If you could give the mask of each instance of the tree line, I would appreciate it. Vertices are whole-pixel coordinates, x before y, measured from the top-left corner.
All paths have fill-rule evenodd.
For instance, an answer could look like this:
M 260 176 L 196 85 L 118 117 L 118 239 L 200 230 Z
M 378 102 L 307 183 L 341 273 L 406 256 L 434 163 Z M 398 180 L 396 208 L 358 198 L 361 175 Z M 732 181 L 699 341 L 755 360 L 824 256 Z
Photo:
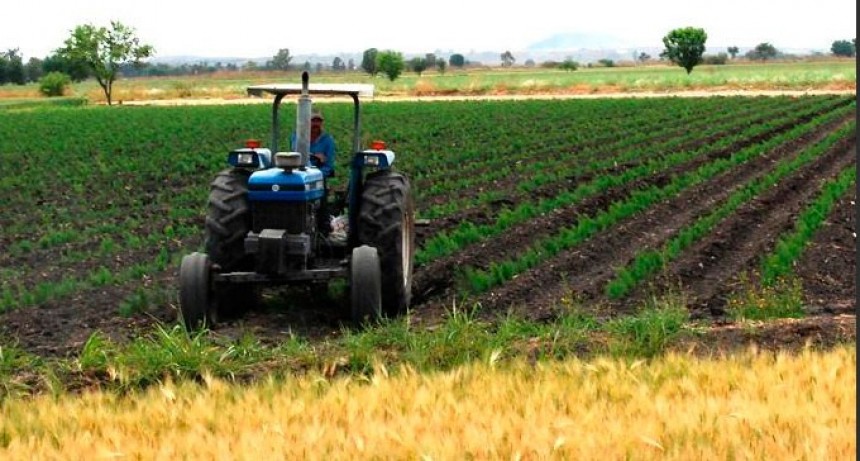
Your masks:
M 249 61 L 241 67 L 232 63 L 224 65 L 219 62 L 212 65 L 205 63 L 175 65 L 146 63 L 142 60 L 154 56 L 155 50 L 151 45 L 141 43 L 133 28 L 112 20 L 109 27 L 97 27 L 91 24 L 79 25 L 71 31 L 63 46 L 44 59 L 31 58 L 25 63 L 18 47 L 0 53 L 0 84 L 22 84 L 38 81 L 42 92 L 48 96 L 62 94 L 65 86 L 72 82 L 94 77 L 103 90 L 107 101 L 110 106 L 113 84 L 118 76 L 163 76 L 197 74 L 237 70 L 290 70 L 297 69 L 322 71 L 326 67 L 321 63 L 296 65 L 288 48 L 279 49 L 273 57 L 262 65 Z M 329 69 L 336 72 L 361 70 L 372 76 L 382 74 L 394 82 L 407 68 L 419 75 L 429 69 L 435 69 L 443 75 L 448 67 L 461 68 L 469 64 L 462 54 L 454 53 L 446 59 L 431 53 L 406 60 L 400 51 L 369 48 L 363 52 L 360 64 L 356 65 L 353 59 L 346 61 L 339 57 L 334 58 Z M 707 34 L 703 28 L 685 27 L 671 30 L 663 39 L 664 49 L 659 57 L 684 68 L 688 74 L 699 64 L 725 64 L 729 57 L 735 59 L 740 49 L 735 46 L 727 47 L 726 52 L 711 56 L 704 55 Z M 746 59 L 763 61 L 779 57 L 782 53 L 770 43 L 761 43 L 746 53 Z M 854 57 L 856 53 L 856 39 L 833 41 L 830 52 L 835 56 Z M 570 71 L 575 70 L 581 65 L 569 58 L 563 62 L 544 63 L 543 67 L 552 67 Z M 503 67 L 512 67 L 517 60 L 509 50 L 499 55 Z M 646 53 L 634 54 L 634 61 L 645 62 L 652 58 Z M 601 59 L 600 64 L 611 68 L 615 62 Z M 527 60 L 525 66 L 534 66 L 534 61 Z

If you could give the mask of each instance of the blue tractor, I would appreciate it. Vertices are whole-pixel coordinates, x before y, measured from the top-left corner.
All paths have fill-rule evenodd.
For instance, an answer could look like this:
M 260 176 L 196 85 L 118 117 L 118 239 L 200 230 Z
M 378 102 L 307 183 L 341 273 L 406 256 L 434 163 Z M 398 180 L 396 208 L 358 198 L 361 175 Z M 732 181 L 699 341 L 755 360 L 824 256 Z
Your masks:
M 360 322 L 405 312 L 410 303 L 414 253 L 414 209 L 409 179 L 391 169 L 396 155 L 378 141 L 369 149 L 361 149 L 360 96 L 373 96 L 373 85 L 337 84 L 310 84 L 306 71 L 300 84 L 279 84 L 252 86 L 246 91 L 252 96 L 273 95 L 271 145 L 267 149 L 254 142 L 228 153 L 229 168 L 219 172 L 211 184 L 205 228 L 205 252 L 195 252 L 183 257 L 179 273 L 180 314 L 187 330 L 215 326 L 220 316 L 234 316 L 252 305 L 262 287 L 295 284 L 311 285 L 319 289 L 332 279 L 347 279 L 349 288 L 351 318 Z M 349 95 L 354 101 L 354 133 L 348 186 L 345 196 L 333 200 L 322 172 L 309 162 L 311 95 Z M 296 152 L 280 151 L 279 107 L 286 95 L 298 95 L 296 125 Z M 331 231 L 331 211 L 345 209 L 346 233 L 336 236 Z

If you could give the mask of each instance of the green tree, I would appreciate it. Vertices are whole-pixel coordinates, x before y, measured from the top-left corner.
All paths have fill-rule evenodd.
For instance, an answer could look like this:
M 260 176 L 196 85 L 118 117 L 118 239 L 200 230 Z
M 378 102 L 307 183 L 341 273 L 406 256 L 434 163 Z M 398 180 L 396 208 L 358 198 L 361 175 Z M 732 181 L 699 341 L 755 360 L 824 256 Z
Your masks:
M 91 74 L 89 67 L 85 61 L 79 60 L 72 60 L 57 51 L 54 55 L 47 56 L 43 62 L 43 72 L 46 74 L 52 72 L 60 72 L 69 75 L 73 82 L 79 82 L 87 79 Z
M 416 57 L 410 60 L 409 65 L 410 69 L 415 72 L 420 76 L 427 69 L 428 65 L 426 58 Z
M 342 72 L 346 70 L 346 65 L 340 57 L 336 57 L 333 59 L 332 66 L 332 70 L 336 72 Z
M 831 49 L 832 54 L 836 56 L 850 57 L 854 57 L 856 55 L 856 51 L 854 43 L 847 40 L 838 40 L 833 42 Z
M 692 71 L 692 69 L 702 61 L 702 56 L 705 50 L 705 44 L 707 39 L 707 35 L 703 28 L 688 27 L 671 30 L 662 40 L 665 48 L 660 56 L 668 59 L 672 62 L 684 68 L 689 75 Z
M 35 57 L 31 57 L 25 66 L 25 72 L 27 81 L 34 82 L 38 81 L 42 76 L 44 74 L 43 69 L 43 61 Z
M 558 67 L 561 69 L 568 71 L 568 72 L 577 70 L 580 64 L 572 59 L 573 58 L 567 57 Z
M 391 50 L 387 50 L 379 53 L 377 57 L 378 61 L 378 70 L 386 75 L 390 81 L 396 80 L 400 75 L 405 67 L 405 62 L 402 53 Z
M 436 67 L 439 73 L 444 75 L 446 71 L 447 65 L 447 63 L 445 59 L 438 59 L 436 62 Z
M 378 67 L 378 57 L 379 51 L 375 48 L 369 48 L 363 52 L 363 56 L 361 64 L 361 68 L 367 73 L 374 76 L 381 70 Z
M 22 85 L 26 82 L 26 74 L 22 56 L 18 48 L 10 49 L 4 53 L 0 53 L 0 84 L 11 83 Z
M 268 62 L 268 67 L 275 70 L 280 70 L 284 71 L 289 70 L 291 62 L 293 58 L 290 54 L 289 49 L 279 49 L 277 53 L 273 56 L 272 60 Z
M 506 51 L 500 55 L 500 58 L 502 63 L 502 67 L 511 67 L 514 63 L 516 60 L 515 58 L 510 51 Z
M 449 58 L 449 63 L 452 67 L 456 67 L 461 68 L 465 65 L 465 59 L 463 55 L 461 54 L 452 54 Z
M 65 41 L 65 47 L 61 49 L 60 53 L 73 60 L 80 60 L 87 63 L 104 92 L 108 105 L 112 104 L 111 98 L 113 87 L 121 66 L 128 63 L 137 64 L 154 53 L 154 49 L 151 45 L 141 44 L 133 29 L 117 21 L 111 21 L 111 28 L 97 27 L 90 24 L 80 25 L 73 30 L 70 37 Z
M 770 43 L 765 42 L 757 45 L 754 49 L 749 51 L 746 55 L 748 59 L 753 60 L 758 60 L 765 61 L 769 59 L 775 58 L 779 53 L 777 49 Z
M 737 46 L 731 46 L 727 48 L 728 55 L 729 54 L 731 57 L 731 59 L 735 59 L 736 55 L 739 53 L 739 50 Z

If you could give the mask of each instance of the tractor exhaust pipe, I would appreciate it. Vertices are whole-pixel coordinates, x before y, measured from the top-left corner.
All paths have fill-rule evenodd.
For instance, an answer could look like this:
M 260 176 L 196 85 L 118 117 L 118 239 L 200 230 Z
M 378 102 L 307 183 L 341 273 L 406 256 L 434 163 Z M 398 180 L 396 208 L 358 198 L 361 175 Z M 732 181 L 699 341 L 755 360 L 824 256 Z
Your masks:
M 296 132 L 297 140 L 296 145 L 296 149 L 302 156 L 302 165 L 306 167 L 309 163 L 310 135 L 310 125 L 312 110 L 312 102 L 309 93 L 309 75 L 307 71 L 302 72 L 302 92 L 298 99 L 296 124 L 297 122 Z

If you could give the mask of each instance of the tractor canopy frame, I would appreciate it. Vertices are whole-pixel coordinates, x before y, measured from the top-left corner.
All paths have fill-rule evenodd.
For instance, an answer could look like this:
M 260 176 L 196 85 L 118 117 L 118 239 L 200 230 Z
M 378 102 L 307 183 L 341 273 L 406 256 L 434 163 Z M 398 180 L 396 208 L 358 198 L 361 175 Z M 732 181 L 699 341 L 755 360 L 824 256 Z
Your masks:
M 279 113 L 280 103 L 286 95 L 299 95 L 300 99 L 309 99 L 309 95 L 319 95 L 336 96 L 340 95 L 349 96 L 354 100 L 353 154 L 361 149 L 361 132 L 360 97 L 373 98 L 374 85 L 368 84 L 308 84 L 308 72 L 302 72 L 302 84 L 269 84 L 249 86 L 246 92 L 251 96 L 262 96 L 266 94 L 274 95 L 272 110 L 272 129 L 271 150 L 273 154 L 279 151 L 279 138 L 280 132 Z M 303 120 L 297 120 L 298 128 L 309 125 L 303 125 Z M 303 156 L 308 153 L 302 152 Z

